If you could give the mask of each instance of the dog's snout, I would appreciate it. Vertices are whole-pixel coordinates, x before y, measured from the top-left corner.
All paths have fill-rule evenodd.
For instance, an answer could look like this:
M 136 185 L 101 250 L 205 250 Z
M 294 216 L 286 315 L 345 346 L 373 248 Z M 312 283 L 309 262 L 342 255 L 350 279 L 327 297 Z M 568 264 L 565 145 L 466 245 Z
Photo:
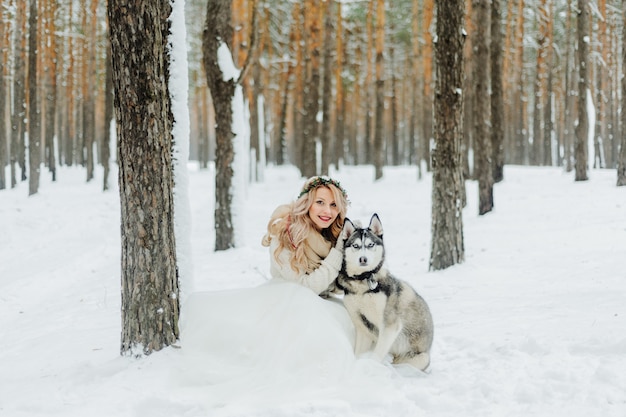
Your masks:
M 367 263 L 368 261 L 366 256 L 361 256 L 359 259 L 360 266 L 361 265 L 367 265 Z

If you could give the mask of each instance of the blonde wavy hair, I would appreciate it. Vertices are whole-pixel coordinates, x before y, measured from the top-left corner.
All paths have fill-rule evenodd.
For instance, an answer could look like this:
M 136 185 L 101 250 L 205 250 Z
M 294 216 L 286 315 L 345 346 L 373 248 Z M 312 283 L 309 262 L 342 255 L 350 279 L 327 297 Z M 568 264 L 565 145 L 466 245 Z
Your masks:
M 332 245 L 336 244 L 337 237 L 341 232 L 349 203 L 346 192 L 337 181 L 322 177 L 312 177 L 306 181 L 298 198 L 291 203 L 279 206 L 273 213 L 268 223 L 267 231 L 262 240 L 262 246 L 270 246 L 272 239 L 278 239 L 278 246 L 274 253 L 275 259 L 279 262 L 279 255 L 285 247 L 291 252 L 290 267 L 296 271 L 307 269 L 305 265 L 310 265 L 312 260 L 307 255 L 311 253 L 307 238 L 315 233 L 319 233 L 308 213 L 315 200 L 315 191 L 320 187 L 326 187 L 332 192 L 338 211 L 337 217 L 331 226 L 321 231 L 321 236 Z

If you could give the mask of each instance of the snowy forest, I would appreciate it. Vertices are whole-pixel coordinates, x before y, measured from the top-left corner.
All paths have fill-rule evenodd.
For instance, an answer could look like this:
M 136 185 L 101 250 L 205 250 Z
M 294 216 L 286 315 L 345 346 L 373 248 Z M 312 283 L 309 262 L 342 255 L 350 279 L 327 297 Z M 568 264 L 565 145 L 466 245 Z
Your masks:
M 626 316 L 624 267 L 626 186 L 626 13 L 624 0 L 0 0 L 0 316 L 0 414 L 14 417 L 155 416 L 226 417 L 399 416 L 624 416 L 626 408 Z M 435 331 L 431 364 L 425 371 L 354 353 L 355 328 L 342 305 L 342 295 L 328 299 L 274 276 L 272 251 L 261 244 L 277 205 L 297 201 L 305 177 L 330 175 L 348 200 L 348 218 L 357 223 L 377 215 L 384 224 L 384 267 L 417 291 L 432 311 Z M 346 319 L 331 325 L 334 313 L 318 314 L 326 306 Z
M 250 61 L 242 82 L 249 107 L 251 156 L 257 160 L 256 170 L 266 164 L 294 164 L 306 175 L 326 172 L 331 164 L 419 165 L 420 169 L 430 169 L 433 134 L 433 103 L 435 91 L 434 51 L 436 13 L 435 0 L 324 1 L 234 0 L 230 2 L 232 37 L 228 42 L 239 68 Z M 575 131 L 582 105 L 592 108 L 593 138 L 585 156 L 591 167 L 617 168 L 623 127 L 621 123 L 623 62 L 622 55 L 624 16 L 621 2 L 614 0 L 516 0 L 508 1 L 467 1 L 465 10 L 463 152 L 465 179 L 474 178 L 473 160 L 481 143 L 477 136 L 491 136 L 495 182 L 499 179 L 502 164 L 560 166 L 572 171 L 575 163 Z M 95 0 L 2 0 L 0 31 L 2 79 L 0 93 L 0 163 L 10 170 L 0 170 L 0 190 L 31 178 L 31 192 L 36 192 L 39 164 L 54 178 L 57 166 L 84 165 L 88 182 L 93 176 L 94 165 L 101 164 L 107 172 L 115 157 L 111 129 L 113 111 L 106 2 Z M 190 157 L 206 166 L 215 156 L 215 114 L 202 61 L 202 34 L 207 18 L 207 1 L 189 0 L 185 4 L 189 70 Z M 475 105 L 481 69 L 486 71 L 492 106 Z M 585 52 L 588 70 L 585 79 L 588 97 L 580 97 L 580 48 Z M 488 131 L 478 130 L 476 121 L 488 117 Z M 479 15 L 483 3 L 492 9 L 487 15 Z M 578 26 L 581 15 L 586 17 L 581 35 Z M 317 142 L 321 148 L 320 156 L 313 150 Z M 105 174 L 104 189 L 110 180 Z M 479 41 L 487 48 L 475 47 Z

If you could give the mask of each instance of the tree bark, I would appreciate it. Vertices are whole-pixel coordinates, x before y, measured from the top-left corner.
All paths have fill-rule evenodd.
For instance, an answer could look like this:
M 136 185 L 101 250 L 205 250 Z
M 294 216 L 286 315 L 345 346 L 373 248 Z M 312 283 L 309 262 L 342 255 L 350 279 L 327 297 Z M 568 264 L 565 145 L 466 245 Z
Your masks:
M 101 154 L 101 162 L 103 166 L 103 191 L 109 190 L 110 158 L 110 150 L 111 122 L 113 118 L 113 97 L 114 99 L 112 72 L 111 51 L 110 45 L 108 45 L 106 54 L 105 69 L 106 75 L 104 92 L 105 96 L 104 130 L 104 136 L 102 141 Z
M 321 44 L 321 26 L 322 22 L 321 3 L 317 0 L 306 0 L 304 10 L 305 38 L 305 61 L 308 75 L 306 79 L 304 95 L 303 136 L 303 159 L 302 174 L 306 177 L 310 177 L 317 174 L 317 156 L 316 143 L 318 136 L 318 125 L 317 116 L 319 109 L 320 64 Z
M 621 135 L 621 146 L 617 163 L 617 186 L 626 186 L 626 112 L 622 109 L 626 109 L 626 77 L 622 77 L 621 80 L 622 98 L 621 99 L 622 105 L 621 120 L 622 124 Z M 622 72 L 626 74 L 626 1 L 622 1 L 622 19 L 623 23 L 622 30 Z
M 584 181 L 588 179 L 587 172 L 588 163 L 587 159 L 588 155 L 587 147 L 589 123 L 588 119 L 587 108 L 588 73 L 587 64 L 588 54 L 587 50 L 588 28 L 588 0 L 578 0 L 578 7 L 577 28 L 578 42 L 577 49 L 579 62 L 578 101 L 578 123 L 575 129 L 575 181 Z
M 321 175 L 329 175 L 329 167 L 334 159 L 334 150 L 331 139 L 331 103 L 333 94 L 332 91 L 333 37 L 337 35 L 334 33 L 332 13 L 334 2 L 329 0 L 325 2 L 323 9 L 324 22 L 323 63 L 323 79 L 322 112 L 321 141 L 322 149 Z
M 492 154 L 489 124 L 490 118 L 489 75 L 488 71 L 489 67 L 484 64 L 489 61 L 489 48 L 486 30 L 476 30 L 472 39 L 472 45 L 474 53 L 472 60 L 472 81 L 474 85 L 474 129 L 473 134 L 475 158 L 475 175 L 478 180 L 479 194 L 479 214 L 483 215 L 493 210 L 493 181 Z M 474 24 L 488 25 L 490 18 L 489 0 L 473 0 L 472 5 L 473 10 Z
M 232 42 L 233 34 L 230 24 L 231 4 L 229 0 L 208 1 L 205 28 L 203 34 L 203 60 L 209 88 L 210 88 L 215 110 L 216 134 L 216 153 L 215 157 L 216 175 L 215 229 L 216 233 L 215 250 L 224 250 L 234 247 L 234 231 L 231 208 L 232 196 L 233 162 L 235 157 L 233 143 L 234 134 L 232 130 L 232 100 L 236 86 L 236 80 L 232 78 L 225 80 L 218 61 L 218 49 L 223 41 L 228 45 Z
M 109 0 L 107 8 L 109 21 L 115 96 L 114 101 L 117 123 L 122 232 L 122 324 L 121 353 L 125 355 L 146 355 L 175 343 L 179 336 L 179 287 L 173 218 L 174 214 L 172 148 L 172 132 L 173 118 L 168 87 L 169 71 L 168 41 L 171 7 L 169 0 L 140 0 L 130 3 L 124 0 Z
M 5 81 L 8 77 L 8 61 L 9 29 L 7 24 L 4 22 L 9 20 L 5 15 L 5 11 L 3 8 L 0 12 L 0 41 L 2 46 L 0 48 L 0 190 L 6 189 L 6 172 L 5 167 L 7 163 L 7 155 L 8 143 L 6 119 L 6 112 L 7 108 L 6 104 L 7 94 L 6 83 Z
M 491 134 L 493 177 L 494 182 L 499 182 L 503 180 L 504 176 L 504 105 L 502 71 L 502 44 L 501 21 L 501 0 L 492 0 L 491 15 L 491 53 L 490 57 L 491 71 Z
M 343 90 L 343 62 L 346 58 L 343 40 L 344 34 L 343 29 L 342 2 L 334 0 L 332 4 L 335 4 L 337 9 L 336 16 L 336 44 L 337 56 L 335 64 L 335 89 L 336 93 L 335 116 L 335 148 L 333 161 L 336 169 L 339 169 L 339 161 L 344 159 L 345 120 L 346 96 Z
M 383 177 L 383 166 L 385 162 L 384 139 L 384 89 L 385 85 L 384 74 L 384 51 L 385 39 L 384 35 L 385 21 L 385 0 L 377 0 L 376 13 L 376 81 L 375 85 L 376 89 L 376 96 L 374 146 L 374 153 L 375 179 L 377 180 Z
M 55 148 L 57 101 L 57 64 L 56 19 L 57 3 L 52 1 L 45 7 L 46 19 L 46 30 L 45 35 L 46 39 L 45 43 L 47 46 L 45 71 L 46 75 L 46 99 L 45 110 L 46 114 L 45 119 L 45 159 L 53 181 L 56 181 L 56 167 Z
M 37 43 L 38 39 L 37 20 L 37 0 L 30 0 L 29 23 L 29 52 L 28 56 L 29 80 L 29 89 L 28 134 L 29 164 L 29 195 L 37 194 L 39 187 L 41 156 L 41 118 L 39 106 L 38 87 L 37 54 L 39 49 Z
M 429 270 L 440 270 L 464 261 L 463 225 L 462 220 L 462 189 L 464 185 L 462 175 L 461 149 L 463 118 L 463 84 L 464 62 L 463 47 L 465 38 L 463 26 L 465 6 L 463 0 L 436 0 L 437 11 L 436 30 L 438 40 L 435 46 L 436 70 L 435 101 L 435 148 L 432 153 L 433 184 L 432 189 L 432 208 L 431 249 Z

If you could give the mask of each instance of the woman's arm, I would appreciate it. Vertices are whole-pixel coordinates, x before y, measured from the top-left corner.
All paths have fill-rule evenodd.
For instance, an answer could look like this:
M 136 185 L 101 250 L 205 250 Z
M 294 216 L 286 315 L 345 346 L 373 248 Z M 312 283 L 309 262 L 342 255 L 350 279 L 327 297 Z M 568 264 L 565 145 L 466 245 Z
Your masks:
M 326 258 L 321 261 L 321 265 L 315 270 L 308 274 L 303 274 L 292 269 L 289 261 L 290 253 L 287 249 L 283 249 L 279 255 L 280 263 L 275 259 L 274 254 L 277 245 L 273 240 L 270 249 L 270 260 L 271 264 L 270 271 L 273 277 L 297 283 L 309 288 L 317 294 L 322 293 L 337 277 L 342 265 L 343 255 L 339 250 L 332 248 Z

